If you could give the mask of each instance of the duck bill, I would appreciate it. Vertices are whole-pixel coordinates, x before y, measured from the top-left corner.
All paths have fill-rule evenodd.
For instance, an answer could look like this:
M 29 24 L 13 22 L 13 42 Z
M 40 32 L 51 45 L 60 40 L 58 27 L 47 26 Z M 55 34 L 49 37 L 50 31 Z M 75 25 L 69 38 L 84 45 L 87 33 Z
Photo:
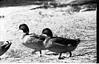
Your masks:
M 19 29 L 18 28 L 17 32 L 23 33 L 23 31 Z

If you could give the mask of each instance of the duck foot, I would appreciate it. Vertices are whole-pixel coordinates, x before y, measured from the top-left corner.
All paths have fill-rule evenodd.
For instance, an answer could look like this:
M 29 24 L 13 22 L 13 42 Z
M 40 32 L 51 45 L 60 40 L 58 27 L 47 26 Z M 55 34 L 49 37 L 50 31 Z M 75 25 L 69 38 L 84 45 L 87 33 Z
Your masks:
M 37 50 L 35 50 L 31 52 L 33 53 L 31 54 L 35 54 L 36 51 L 37 53 Z
M 69 51 L 70 55 L 69 57 L 72 57 L 72 53 L 70 52 Z
M 66 58 L 64 57 L 59 57 L 58 59 L 60 60 Z
M 42 57 L 42 51 L 40 49 L 39 53 L 40 51 L 40 57 Z
M 58 55 L 58 53 L 53 53 L 53 55 Z
M 42 57 L 42 55 L 39 56 Z
M 64 57 L 61 57 L 62 53 L 60 53 L 58 59 L 64 59 Z

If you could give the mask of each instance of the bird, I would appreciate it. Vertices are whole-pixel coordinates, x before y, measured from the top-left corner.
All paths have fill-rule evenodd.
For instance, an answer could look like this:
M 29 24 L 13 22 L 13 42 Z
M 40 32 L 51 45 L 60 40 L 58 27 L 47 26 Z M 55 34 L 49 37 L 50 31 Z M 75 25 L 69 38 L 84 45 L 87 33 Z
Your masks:
M 60 37 L 53 37 L 53 34 L 50 28 L 44 28 L 42 31 L 42 35 L 47 36 L 46 38 L 43 42 L 44 46 L 45 46 L 45 48 L 53 52 L 59 53 L 59 55 L 58 59 L 63 59 L 63 57 L 61 57 L 62 53 L 64 53 L 69 52 L 70 54 L 70 58 L 72 56 L 72 52 L 71 51 L 75 50 L 77 46 L 80 42 L 80 38 L 76 39 L 71 39 Z
M 40 52 L 40 58 L 42 55 L 42 51 L 40 50 L 45 50 L 45 48 L 43 44 L 43 42 L 45 38 L 45 36 L 34 34 L 36 33 L 29 33 L 29 26 L 28 28 L 27 24 L 20 24 L 19 26 L 19 30 L 22 30 L 24 34 L 22 37 L 23 44 L 22 42 L 22 44 L 27 47 L 35 50 L 31 53 L 33 54 L 38 51 Z
M 2 56 L 10 47 L 12 43 L 9 41 L 0 41 L 1 44 L 2 42 L 2 45 L 0 45 L 0 56 Z M 5 42 L 6 42 L 6 43 L 5 44 Z

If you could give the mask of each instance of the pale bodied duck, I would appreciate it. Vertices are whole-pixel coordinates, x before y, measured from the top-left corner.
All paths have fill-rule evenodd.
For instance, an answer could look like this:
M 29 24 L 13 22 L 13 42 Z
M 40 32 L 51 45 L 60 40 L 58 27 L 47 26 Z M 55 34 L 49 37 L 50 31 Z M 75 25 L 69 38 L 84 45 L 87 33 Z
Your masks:
M 80 42 L 80 41 L 79 37 L 78 39 L 70 39 L 59 37 L 53 37 L 53 33 L 52 32 L 49 28 L 45 28 L 44 30 L 43 28 L 42 35 L 47 35 L 47 37 L 44 41 L 43 43 L 44 43 L 45 48 L 46 48 L 51 51 L 54 52 L 59 53 L 60 54 L 58 58 L 59 59 L 63 59 L 63 57 L 61 57 L 62 53 L 64 53 L 69 52 L 70 54 L 70 58 L 72 56 L 72 52 L 71 51 L 75 50 L 77 46 Z
M 45 50 L 45 48 L 43 44 L 43 42 L 45 38 L 46 37 L 40 36 L 42 35 L 37 35 L 33 33 L 34 34 L 29 34 L 29 29 L 27 25 L 26 24 L 22 24 L 19 26 L 19 30 L 22 30 L 24 34 L 22 38 L 23 42 L 22 44 L 29 48 L 34 49 L 34 52 L 33 50 L 32 54 L 38 51 L 40 52 L 40 56 L 42 56 L 42 54 L 41 50 Z
M 0 41 L 1 45 L 0 46 L 0 56 L 4 54 L 10 47 L 12 43 L 8 41 L 4 42 L 6 41 Z

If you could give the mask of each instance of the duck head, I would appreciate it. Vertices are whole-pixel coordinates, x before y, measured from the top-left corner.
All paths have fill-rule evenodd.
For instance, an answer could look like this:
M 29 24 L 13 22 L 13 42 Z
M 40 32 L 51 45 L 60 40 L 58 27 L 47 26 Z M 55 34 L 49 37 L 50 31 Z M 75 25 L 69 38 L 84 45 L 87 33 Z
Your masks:
M 53 37 L 53 33 L 52 33 L 51 29 L 47 28 L 45 28 L 42 30 L 42 34 L 48 36 L 49 37 Z
M 3 44 L 0 48 L 0 56 L 4 54 L 10 47 L 12 43 L 9 41 L 5 41 L 7 42 Z
M 19 26 L 19 30 L 22 30 L 27 36 L 29 33 L 29 29 L 27 25 L 26 24 L 22 24 Z

